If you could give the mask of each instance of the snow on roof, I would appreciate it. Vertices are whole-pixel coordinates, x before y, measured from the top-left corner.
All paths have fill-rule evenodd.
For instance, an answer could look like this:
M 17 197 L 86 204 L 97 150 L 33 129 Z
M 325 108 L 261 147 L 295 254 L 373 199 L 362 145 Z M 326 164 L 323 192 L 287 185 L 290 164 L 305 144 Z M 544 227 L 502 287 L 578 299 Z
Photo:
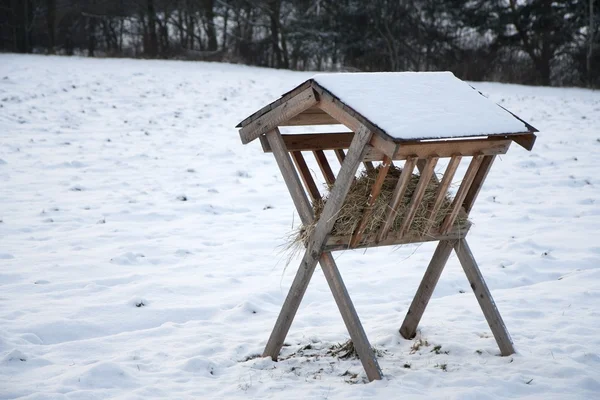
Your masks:
M 457 78 L 450 72 L 383 72 L 381 73 L 340 73 L 318 74 L 313 76 L 313 80 L 395 139 L 430 139 L 529 132 L 524 123 L 496 104 L 483 96 L 465 82 Z

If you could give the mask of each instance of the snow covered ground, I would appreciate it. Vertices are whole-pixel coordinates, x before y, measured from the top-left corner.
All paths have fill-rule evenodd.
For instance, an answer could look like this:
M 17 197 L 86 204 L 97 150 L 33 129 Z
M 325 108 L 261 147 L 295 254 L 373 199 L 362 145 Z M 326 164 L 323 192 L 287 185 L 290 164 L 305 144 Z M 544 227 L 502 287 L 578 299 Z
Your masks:
M 359 360 L 340 360 L 326 355 L 327 348 L 349 338 L 322 274 L 318 268 L 284 346 L 280 363 L 256 357 L 264 346 L 294 274 L 297 259 L 286 269 L 280 247 L 297 216 L 272 155 L 263 153 L 257 141 L 243 147 L 234 126 L 246 116 L 306 79 L 310 74 L 206 63 L 4 55 L 0 55 L 0 398 L 54 399 L 243 398 L 328 399 L 395 398 L 418 399 L 597 399 L 600 392 L 600 93 L 581 89 L 539 88 L 488 83 L 473 85 L 542 131 L 531 154 L 516 145 L 495 163 L 472 214 L 474 225 L 468 237 L 519 354 L 499 358 L 496 344 L 454 254 L 444 272 L 414 341 L 403 340 L 397 333 L 435 244 L 336 253 L 338 264 L 372 344 L 383 353 L 380 362 L 386 379 L 367 384 Z

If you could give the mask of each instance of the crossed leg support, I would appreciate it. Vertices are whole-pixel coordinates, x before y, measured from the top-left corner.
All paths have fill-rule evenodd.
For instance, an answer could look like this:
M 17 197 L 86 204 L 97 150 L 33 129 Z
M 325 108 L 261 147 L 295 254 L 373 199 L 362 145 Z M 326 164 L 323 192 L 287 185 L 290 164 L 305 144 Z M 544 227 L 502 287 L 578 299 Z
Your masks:
M 372 134 L 364 129 L 356 133 L 321 216 L 311 237 L 299 268 L 264 351 L 262 355 L 276 360 L 317 264 L 320 264 L 360 359 L 370 381 L 382 378 L 382 373 L 355 309 L 331 253 L 321 251 L 335 219 L 333 217 L 338 211 L 366 150 L 366 145 Z M 313 212 L 279 132 L 276 129 L 267 133 L 266 136 L 303 223 L 311 222 L 314 218 Z
M 401 335 L 407 339 L 411 339 L 415 336 L 417 327 L 419 323 L 452 250 L 454 249 L 471 286 L 503 356 L 507 356 L 515 352 L 512 341 L 500 314 L 465 238 L 458 240 L 446 240 L 440 241 L 436 249 L 402 325 L 400 329 Z

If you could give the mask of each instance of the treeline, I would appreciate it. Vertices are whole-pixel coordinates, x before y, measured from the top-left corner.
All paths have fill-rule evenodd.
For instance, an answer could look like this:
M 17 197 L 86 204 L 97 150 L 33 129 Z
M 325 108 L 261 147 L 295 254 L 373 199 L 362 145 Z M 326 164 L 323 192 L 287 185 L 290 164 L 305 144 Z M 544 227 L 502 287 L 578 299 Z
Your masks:
M 395 71 L 450 70 L 464 79 L 506 81 L 526 84 L 600 86 L 600 0 L 308 0 L 0 0 L 0 50 L 14 52 L 119 57 L 171 58 L 222 61 L 296 70 Z

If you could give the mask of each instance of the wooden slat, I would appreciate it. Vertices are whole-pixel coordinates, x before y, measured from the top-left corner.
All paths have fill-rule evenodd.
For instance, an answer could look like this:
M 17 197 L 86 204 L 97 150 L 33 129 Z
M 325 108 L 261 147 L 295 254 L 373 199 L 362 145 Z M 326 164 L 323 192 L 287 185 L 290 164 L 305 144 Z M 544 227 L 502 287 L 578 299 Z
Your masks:
M 502 318 L 496 306 L 492 296 L 473 255 L 465 239 L 461 239 L 455 243 L 454 248 L 472 289 L 481 308 L 499 347 L 502 356 L 507 356 L 515 353 L 512 341 Z
M 342 164 L 345 158 L 345 152 L 343 149 L 339 148 L 334 150 L 337 158 L 340 163 L 341 164 Z
M 438 282 L 444 267 L 448 260 L 454 246 L 457 240 L 441 240 L 436 248 L 413 300 L 410 306 L 400 329 L 400 334 L 406 339 L 411 339 L 415 337 L 418 325 L 421 319 L 431 297 Z
M 279 167 L 287 187 L 303 224 L 308 224 L 312 222 L 313 217 L 307 218 L 313 215 L 313 210 L 308 200 L 306 193 L 302 188 L 299 177 L 279 131 L 276 127 L 265 135 L 273 152 L 276 161 Z
M 315 201 L 321 197 L 318 189 L 309 169 L 301 152 L 297 151 L 293 151 L 291 154 L 305 187 L 309 194 L 311 200 Z
M 317 150 L 312 152 L 313 153 L 320 168 L 323 174 L 326 183 L 329 186 L 333 185 L 335 181 L 335 177 L 325 154 L 322 150 Z
M 356 132 L 363 127 L 367 129 L 360 121 L 351 114 L 345 111 L 343 103 L 341 103 L 328 92 L 317 88 L 317 91 L 320 97 L 321 101 L 319 101 L 318 106 L 320 108 L 334 119 L 349 128 L 351 131 Z
M 445 171 L 441 181 L 439 183 L 433 204 L 429 210 L 427 216 L 427 225 L 424 232 L 429 232 L 443 203 L 458 167 L 462 158 L 461 156 L 452 156 Z
M 483 155 L 475 155 L 472 159 L 454 199 L 452 203 L 451 210 L 447 217 L 445 219 L 440 228 L 440 232 L 443 233 L 447 232 L 453 225 L 458 214 L 462 207 L 465 198 L 473 182 L 484 157 Z
M 407 186 L 411 178 L 417 159 L 415 156 L 407 159 L 404 165 L 388 207 L 384 224 L 381 227 L 377 237 L 377 243 L 381 242 L 386 238 L 396 216 L 399 207 L 406 191 Z
M 419 142 L 413 141 L 399 143 L 393 152 L 393 160 L 403 160 L 413 155 L 423 159 L 433 155 L 441 157 L 449 157 L 454 155 L 471 156 L 475 154 L 492 155 L 505 154 L 511 143 L 510 139 L 491 137 L 487 138 L 456 140 L 443 140 Z M 347 149 L 354 135 L 352 132 L 339 132 L 337 133 L 295 134 L 282 135 L 287 147 L 291 151 L 305 151 L 339 149 Z M 390 155 L 391 149 L 386 141 L 372 139 L 368 153 L 365 157 L 365 161 L 382 161 L 385 154 Z
M 375 170 L 375 168 L 371 161 L 364 161 L 363 164 L 366 170 L 370 172 Z
M 419 182 L 416 187 L 403 220 L 399 233 L 400 237 L 408 232 L 416 214 L 417 209 L 420 205 L 425 191 L 431 180 L 436 165 L 439 158 L 437 157 L 429 157 L 423 170 L 420 174 Z
M 524 148 L 529 151 L 531 151 L 535 143 L 536 139 L 536 135 L 532 133 L 527 134 L 518 135 L 514 135 L 506 136 L 511 139 L 518 144 Z
M 389 232 L 386 238 L 379 242 L 375 242 L 376 234 L 371 234 L 363 235 L 363 240 L 354 249 L 368 248 L 378 246 L 392 246 L 414 243 L 418 243 L 442 240 L 455 240 L 466 237 L 471 225 L 467 223 L 460 229 L 453 229 L 445 234 L 424 235 L 422 236 L 418 233 L 409 231 L 408 233 L 401 237 L 394 231 Z M 343 236 L 330 236 L 327 240 L 324 251 L 338 251 L 350 249 L 350 245 L 351 235 L 345 235 Z
M 372 214 L 374 204 L 375 204 L 381 192 L 381 189 L 386 177 L 391 164 L 391 159 L 387 156 L 378 172 L 375 182 L 373 184 L 367 203 L 360 221 L 352 236 L 350 243 L 350 248 L 355 248 L 361 240 L 363 233 Z
M 485 156 L 470 188 L 467 194 L 463 203 L 463 206 L 467 214 L 470 212 L 476 200 L 480 190 L 490 170 L 494 160 L 495 160 L 495 156 Z
M 393 158 L 395 160 L 404 159 L 410 156 L 416 155 L 420 158 L 425 158 L 432 155 L 436 155 L 440 157 L 449 157 L 453 155 L 471 156 L 475 154 L 493 155 L 504 154 L 507 152 L 511 142 L 509 139 L 492 138 L 486 139 L 477 139 L 455 140 L 441 141 L 401 143 L 400 144 Z
M 309 108 L 317 103 L 316 92 L 310 87 L 286 101 L 242 127 L 239 131 L 242 143 L 246 144 L 257 138 L 261 135 L 273 129 L 283 122 Z
M 279 124 L 281 126 L 298 126 L 321 125 L 328 125 L 341 124 L 334 119 L 328 114 L 320 110 L 320 113 L 308 113 L 304 112 L 299 114 L 292 118 Z

